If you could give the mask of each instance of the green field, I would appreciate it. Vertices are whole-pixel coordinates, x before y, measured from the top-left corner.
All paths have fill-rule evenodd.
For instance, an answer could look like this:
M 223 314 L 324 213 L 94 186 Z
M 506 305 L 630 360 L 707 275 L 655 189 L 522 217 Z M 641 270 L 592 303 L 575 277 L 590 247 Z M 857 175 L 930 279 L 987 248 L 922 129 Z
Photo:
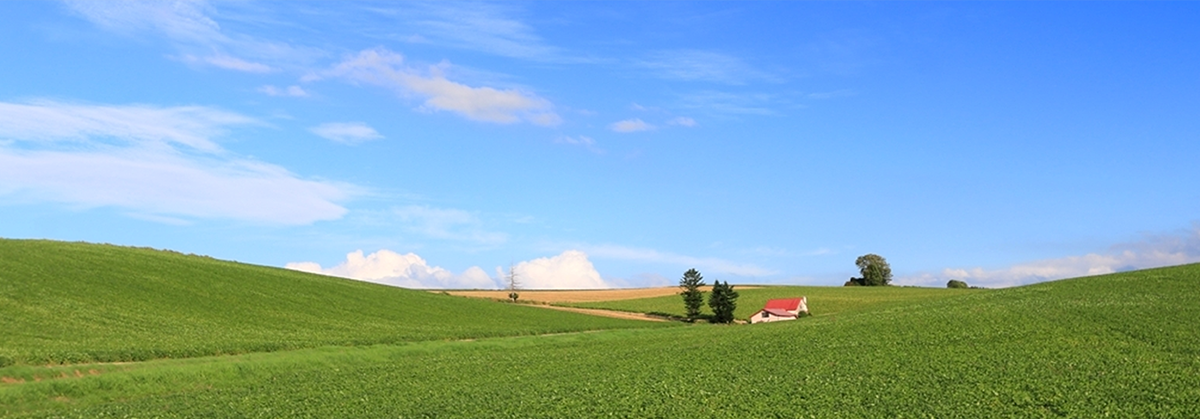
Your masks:
M 901 287 L 829 287 L 807 286 L 768 286 L 744 289 L 734 286 L 739 295 L 734 318 L 746 320 L 764 306 L 767 300 L 775 298 L 807 297 L 810 313 L 814 316 L 824 316 L 885 309 L 890 307 L 918 305 L 981 291 L 977 290 Z M 685 316 L 682 298 L 677 295 L 660 297 L 598 302 L 558 304 L 565 306 L 614 310 L 631 312 L 663 314 L 680 317 Z M 712 314 L 706 303 L 702 308 L 702 314 Z
M 883 418 L 1072 417 L 1200 417 L 1200 287 L 1200 264 L 1036 284 L 1012 289 L 960 291 L 891 289 L 865 292 L 861 289 L 826 288 L 829 297 L 841 295 L 845 301 L 818 309 L 816 294 L 805 291 L 817 315 L 795 321 L 757 325 L 683 325 L 675 327 L 624 328 L 568 334 L 370 344 L 347 343 L 290 350 L 115 364 L 17 365 L 0 368 L 0 414 L 12 417 L 746 417 L 879 417 Z M 63 338 L 60 346 L 87 353 L 89 342 Z M 458 304 L 466 300 L 432 295 L 427 310 L 443 302 Z M 522 307 L 479 301 L 490 310 L 514 310 Z M 507 326 L 511 333 L 535 333 L 525 327 Z M 559 318 L 563 323 L 593 321 L 571 316 Z M 369 292 L 397 292 L 383 287 L 366 287 Z M 150 343 L 127 338 L 131 348 Z M 295 328 L 324 327 L 314 321 Z M 342 310 L 357 314 L 358 307 L 346 305 Z
M 4 335 L 0 345 L 0 366 L 13 363 L 32 364 L 98 361 L 109 362 L 285 350 L 334 345 L 361 345 L 535 334 L 632 327 L 658 327 L 662 324 L 612 319 L 402 289 L 287 270 L 235 263 L 157 250 L 90 244 L 24 240 L 0 240 L 0 312 Z

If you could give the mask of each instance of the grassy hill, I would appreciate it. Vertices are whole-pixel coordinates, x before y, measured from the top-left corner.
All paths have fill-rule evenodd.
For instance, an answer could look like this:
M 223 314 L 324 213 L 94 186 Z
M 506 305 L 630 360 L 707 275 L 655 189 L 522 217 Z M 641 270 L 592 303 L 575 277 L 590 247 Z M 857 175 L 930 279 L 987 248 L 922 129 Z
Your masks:
M 980 290 L 946 289 L 905 287 L 831 287 L 809 286 L 765 286 L 753 288 L 734 287 L 739 294 L 735 318 L 745 320 L 764 306 L 767 300 L 774 298 L 786 298 L 806 296 L 811 314 L 815 316 L 846 314 L 866 310 L 875 310 L 932 301 L 959 296 Z M 686 315 L 680 295 L 658 297 L 622 300 L 558 304 L 572 307 L 605 309 L 631 312 L 664 314 L 681 317 Z M 705 293 L 705 303 L 702 307 L 702 314 L 712 314 L 706 303 L 709 294 Z
M 958 292 L 904 302 L 881 302 L 794 321 L 756 325 L 710 325 L 612 330 L 593 333 L 488 338 L 471 341 L 434 340 L 396 345 L 359 345 L 131 363 L 54 366 L 19 365 L 0 368 L 0 416 L 25 417 L 862 417 L 1129 417 L 1200 418 L 1200 291 L 1200 264 L 1052 282 L 1010 289 Z M 830 288 L 858 296 L 859 289 Z
M 596 317 L 397 288 L 281 269 L 249 265 L 166 251 L 92 244 L 29 240 L 0 240 L 0 317 L 3 321 L 3 338 L 0 342 L 0 366 L 13 363 L 32 364 L 98 361 L 133 361 L 167 357 L 185 357 L 293 349 L 332 345 L 363 345 L 636 327 L 658 327 L 663 325 Z

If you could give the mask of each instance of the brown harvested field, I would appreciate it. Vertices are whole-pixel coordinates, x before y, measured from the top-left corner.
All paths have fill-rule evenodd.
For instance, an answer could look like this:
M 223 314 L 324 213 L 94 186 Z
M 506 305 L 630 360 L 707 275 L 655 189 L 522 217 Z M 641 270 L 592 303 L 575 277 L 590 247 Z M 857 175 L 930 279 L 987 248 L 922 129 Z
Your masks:
M 672 286 L 670 287 L 590 290 L 518 290 L 520 300 L 550 303 L 571 303 L 605 301 L 624 300 L 656 297 L 679 294 L 679 287 Z M 505 290 L 464 290 L 460 291 L 444 291 L 452 295 L 478 298 L 501 299 L 507 299 L 509 291 Z M 748 287 L 738 286 L 738 289 L 746 289 L 759 288 L 752 286 Z M 709 291 L 711 287 L 706 287 L 705 292 Z

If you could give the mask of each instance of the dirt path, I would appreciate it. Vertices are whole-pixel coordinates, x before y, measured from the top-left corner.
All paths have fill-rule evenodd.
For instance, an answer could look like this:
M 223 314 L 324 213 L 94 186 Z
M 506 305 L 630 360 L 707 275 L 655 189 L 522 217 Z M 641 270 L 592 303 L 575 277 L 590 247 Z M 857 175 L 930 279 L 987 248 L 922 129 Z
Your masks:
M 580 290 L 518 290 L 521 300 L 551 303 L 570 303 L 608 301 L 648 298 L 679 294 L 679 287 L 669 287 L 620 289 Z M 452 295 L 478 298 L 507 299 L 509 291 L 503 290 L 466 290 L 454 291 L 445 291 Z M 739 285 L 738 289 L 745 289 L 758 288 L 752 286 L 744 287 Z
M 577 308 L 571 307 L 564 307 L 545 305 L 530 305 L 530 306 L 556 310 L 580 313 L 584 314 L 622 319 L 639 320 L 648 321 L 665 322 L 670 320 L 659 317 L 645 314 L 610 310 Z

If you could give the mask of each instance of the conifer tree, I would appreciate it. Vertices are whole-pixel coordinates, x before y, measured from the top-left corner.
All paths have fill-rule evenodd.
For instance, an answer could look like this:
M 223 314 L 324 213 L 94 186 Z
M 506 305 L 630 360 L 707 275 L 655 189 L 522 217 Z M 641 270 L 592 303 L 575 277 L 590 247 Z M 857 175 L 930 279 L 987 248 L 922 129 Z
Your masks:
M 723 284 L 719 281 L 715 281 L 709 299 L 709 305 L 714 314 L 712 322 L 717 323 L 730 323 L 735 319 L 733 314 L 736 309 L 736 301 L 739 295 L 727 281 Z
M 680 294 L 683 298 L 685 306 L 685 310 L 688 321 L 694 321 L 700 314 L 700 309 L 703 302 L 703 292 L 699 289 L 705 285 L 703 278 L 698 270 L 694 269 L 690 269 L 684 273 L 680 281 L 679 285 L 682 290 Z

